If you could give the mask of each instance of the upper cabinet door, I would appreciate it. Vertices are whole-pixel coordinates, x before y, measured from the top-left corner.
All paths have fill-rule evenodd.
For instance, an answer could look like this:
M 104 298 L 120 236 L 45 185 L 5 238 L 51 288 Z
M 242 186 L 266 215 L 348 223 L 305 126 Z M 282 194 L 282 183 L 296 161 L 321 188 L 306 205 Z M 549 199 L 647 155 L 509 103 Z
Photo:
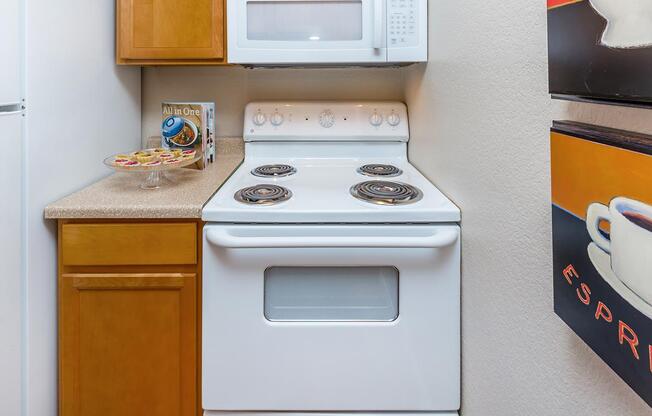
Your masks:
M 225 60 L 224 39 L 224 0 L 117 0 L 117 53 L 118 63 L 129 63 L 133 61 L 142 61 L 163 60 L 176 61 L 209 60 L 214 61 Z

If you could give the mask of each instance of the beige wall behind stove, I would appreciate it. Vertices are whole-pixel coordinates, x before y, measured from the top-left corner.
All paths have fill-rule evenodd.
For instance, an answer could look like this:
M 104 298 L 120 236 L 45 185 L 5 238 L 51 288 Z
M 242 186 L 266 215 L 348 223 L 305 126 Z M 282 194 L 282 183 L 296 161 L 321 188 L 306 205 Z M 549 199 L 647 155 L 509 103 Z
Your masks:
M 240 67 L 226 67 L 182 68 L 147 68 L 143 70 L 142 89 L 143 110 L 142 117 L 142 132 L 144 138 L 159 134 L 161 118 L 161 101 L 207 101 L 216 103 L 216 133 L 218 137 L 242 135 L 244 105 L 251 101 L 260 100 L 397 100 L 404 101 L 404 70 L 395 68 L 303 69 L 247 69 Z

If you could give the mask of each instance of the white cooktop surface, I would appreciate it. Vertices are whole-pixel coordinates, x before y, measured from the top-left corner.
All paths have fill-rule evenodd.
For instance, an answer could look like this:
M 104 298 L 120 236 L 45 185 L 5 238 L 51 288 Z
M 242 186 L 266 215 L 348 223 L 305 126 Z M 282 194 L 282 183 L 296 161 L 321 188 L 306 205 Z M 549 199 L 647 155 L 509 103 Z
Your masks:
M 419 172 L 403 158 L 375 159 L 351 158 L 319 159 L 299 159 L 257 158 L 253 160 L 246 160 L 208 203 L 204 208 L 202 217 L 204 221 L 246 223 L 411 223 L 456 222 L 460 221 L 460 210 Z M 423 193 L 423 199 L 410 204 L 395 206 L 378 205 L 357 199 L 350 194 L 351 186 L 367 180 L 383 180 L 407 183 L 420 189 Z M 238 190 L 258 184 L 274 184 L 286 187 L 294 194 L 289 200 L 270 206 L 248 205 L 234 200 L 234 195 Z M 264 164 L 288 164 L 298 169 L 296 174 L 280 178 L 263 178 L 252 175 L 251 170 Z M 369 163 L 392 164 L 404 172 L 399 176 L 389 178 L 364 176 L 356 171 L 359 167 Z
M 246 105 L 244 118 L 245 162 L 205 206 L 202 217 L 205 221 L 235 223 L 435 223 L 460 221 L 460 210 L 407 161 L 407 143 L 409 139 L 409 120 L 406 106 L 399 102 L 256 102 Z M 355 184 L 371 180 L 384 180 L 406 183 L 422 190 L 423 198 L 415 202 L 396 206 L 378 205 L 358 199 L 351 195 L 350 188 Z M 289 189 L 293 195 L 289 200 L 273 205 L 248 205 L 233 198 L 237 190 L 258 184 L 276 184 Z M 269 164 L 288 164 L 298 169 L 294 175 L 280 178 L 261 178 L 250 173 L 254 168 Z M 356 171 L 364 164 L 391 164 L 403 170 L 402 175 L 390 178 L 365 176 Z

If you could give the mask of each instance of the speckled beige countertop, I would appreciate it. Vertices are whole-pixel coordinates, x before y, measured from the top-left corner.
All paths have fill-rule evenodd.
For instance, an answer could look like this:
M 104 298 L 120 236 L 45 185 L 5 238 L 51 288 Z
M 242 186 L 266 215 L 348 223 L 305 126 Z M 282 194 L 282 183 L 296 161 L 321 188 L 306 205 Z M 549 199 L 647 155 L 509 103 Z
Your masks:
M 161 188 L 154 190 L 142 190 L 139 186 L 143 179 L 143 173 L 115 173 L 79 191 L 48 205 L 45 209 L 45 219 L 119 219 L 142 218 L 154 219 L 163 218 L 201 218 L 202 207 L 240 164 L 244 156 L 244 145 L 241 138 L 221 138 L 216 141 L 216 161 L 204 170 L 180 169 L 166 172 L 166 176 L 169 181 Z

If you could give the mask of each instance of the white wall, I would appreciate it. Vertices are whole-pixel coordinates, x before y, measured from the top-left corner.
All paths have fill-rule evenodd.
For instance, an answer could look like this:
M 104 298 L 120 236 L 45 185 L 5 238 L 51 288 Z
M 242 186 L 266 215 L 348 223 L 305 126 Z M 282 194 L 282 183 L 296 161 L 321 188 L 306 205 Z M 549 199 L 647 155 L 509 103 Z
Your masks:
M 652 133 L 652 112 L 596 105 L 553 103 L 547 96 L 546 17 L 545 3 L 540 0 L 466 1 L 432 0 L 430 16 L 430 64 L 408 68 L 406 96 L 411 118 L 410 157 L 413 163 L 461 207 L 463 214 L 463 351 L 462 412 L 463 416 L 552 415 L 597 416 L 641 416 L 650 414 L 650 408 L 553 313 L 549 157 L 549 129 L 552 118 L 565 118 Z
M 207 68 L 145 68 L 143 75 L 143 137 L 160 135 L 161 111 L 161 102 L 168 100 L 212 101 L 216 103 L 216 136 L 242 136 L 243 110 L 248 102 L 256 100 L 287 100 L 296 99 L 339 100 L 348 99 L 371 100 L 402 100 L 404 95 L 403 72 L 396 69 L 359 69 L 247 69 L 240 67 L 209 67 Z
M 137 147 L 140 141 L 140 69 L 114 66 L 114 0 L 70 0 L 66 1 L 26 0 L 26 91 L 27 105 L 26 168 L 24 173 L 26 181 L 26 266 L 24 308 L 26 313 L 24 373 L 24 416 L 53 416 L 57 414 L 57 390 L 56 223 L 43 220 L 43 208 L 49 203 L 94 181 L 111 172 L 102 165 L 103 158 L 118 151 Z

